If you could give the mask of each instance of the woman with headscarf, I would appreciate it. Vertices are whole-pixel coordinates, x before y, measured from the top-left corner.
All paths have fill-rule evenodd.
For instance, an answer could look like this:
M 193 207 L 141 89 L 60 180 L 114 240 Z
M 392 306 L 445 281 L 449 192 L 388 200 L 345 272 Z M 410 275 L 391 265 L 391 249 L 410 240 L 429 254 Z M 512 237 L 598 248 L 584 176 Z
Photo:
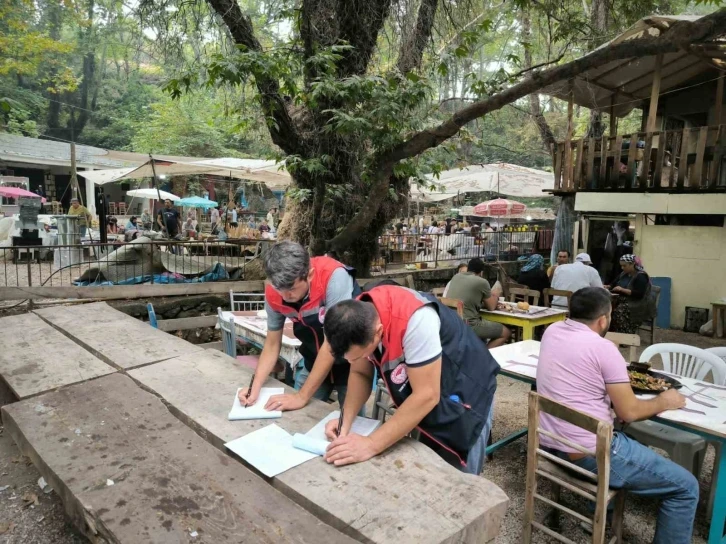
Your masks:
M 612 286 L 607 286 L 614 295 L 612 318 L 609 331 L 636 334 L 642 322 L 651 316 L 653 309 L 653 302 L 651 298 L 651 285 L 649 276 L 644 270 L 641 260 L 633 254 L 626 254 L 621 256 L 619 261 L 622 272 Z
M 540 292 L 540 300 L 543 296 L 542 290 L 550 287 L 549 279 L 544 269 L 544 260 L 542 256 L 538 254 L 532 254 L 527 259 L 521 269 L 516 282 L 527 286 L 530 289 Z

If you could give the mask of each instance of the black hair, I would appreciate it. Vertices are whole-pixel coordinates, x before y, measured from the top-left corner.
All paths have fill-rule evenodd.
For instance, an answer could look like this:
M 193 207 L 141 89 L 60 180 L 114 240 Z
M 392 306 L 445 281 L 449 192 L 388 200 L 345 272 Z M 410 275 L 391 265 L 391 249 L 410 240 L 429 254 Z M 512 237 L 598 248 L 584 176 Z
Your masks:
M 570 302 L 570 317 L 574 320 L 585 322 L 591 322 L 608 313 L 611 308 L 611 298 L 608 291 L 600 287 L 586 287 L 575 292 L 572 296 Z
M 369 344 L 374 338 L 377 313 L 372 303 L 355 300 L 345 300 L 336 304 L 326 312 L 324 323 L 324 333 L 333 353 L 336 358 L 341 358 L 349 351 L 352 346 L 363 346 Z
M 485 266 L 483 261 L 479 258 L 475 257 L 470 260 L 468 264 L 468 271 L 474 274 L 479 274 L 485 270 Z
M 560 249 L 556 252 L 559 254 L 561 252 L 565 252 L 568 256 L 569 259 L 571 256 L 570 250 L 566 249 Z
M 131 216 L 129 220 L 129 221 L 133 222 L 134 219 L 138 219 L 137 218 L 136 216 Z

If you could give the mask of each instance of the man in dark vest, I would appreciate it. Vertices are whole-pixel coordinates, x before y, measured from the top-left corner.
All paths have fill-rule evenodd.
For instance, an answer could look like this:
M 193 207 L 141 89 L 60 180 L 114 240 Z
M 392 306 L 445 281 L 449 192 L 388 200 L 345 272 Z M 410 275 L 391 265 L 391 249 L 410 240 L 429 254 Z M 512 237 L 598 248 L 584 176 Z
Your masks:
M 335 359 L 324 337 L 323 324 L 327 311 L 338 302 L 350 299 L 360 293 L 360 289 L 353 276 L 354 271 L 336 260 L 328 257 L 315 257 L 311 259 L 305 248 L 295 242 L 283 241 L 273 246 L 265 257 L 264 266 L 268 281 L 265 290 L 265 306 L 268 332 L 255 374 L 254 384 L 248 399 L 246 388 L 240 391 L 240 400 L 245 406 L 256 403 L 261 388 L 278 360 L 282 343 L 283 328 L 286 319 L 292 320 L 294 334 L 301 342 L 300 353 L 303 357 L 296 368 L 295 387 L 298 393 L 272 396 L 264 408 L 270 410 L 295 410 L 304 407 L 312 396 L 326 401 L 334 388 L 337 392 L 340 405 L 344 403 L 350 366 L 343 358 Z
M 448 461 L 467 473 L 480 474 L 485 460 L 485 450 L 492 423 L 492 406 L 499 366 L 486 347 L 456 313 L 443 305 L 433 297 L 406 288 L 385 285 L 375 287 L 354 300 L 341 302 L 328 312 L 324 325 L 326 338 L 335 356 L 343 356 L 350 362 L 351 368 L 340 436 L 336 436 L 337 420 L 329 422 L 325 433 L 332 441 L 326 452 L 326 460 L 338 466 L 365 461 L 382 452 L 416 428 L 421 432 L 422 440 Z M 349 433 L 356 414 L 369 397 L 375 367 L 383 379 L 396 407 L 396 413 L 369 437 Z

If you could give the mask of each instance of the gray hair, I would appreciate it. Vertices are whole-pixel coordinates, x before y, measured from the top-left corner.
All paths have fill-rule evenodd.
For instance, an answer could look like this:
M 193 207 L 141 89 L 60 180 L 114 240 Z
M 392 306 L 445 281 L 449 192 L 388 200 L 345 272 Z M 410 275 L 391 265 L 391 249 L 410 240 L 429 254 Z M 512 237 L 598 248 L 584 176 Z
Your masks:
M 301 279 L 306 279 L 309 273 L 310 267 L 310 257 L 306 249 L 298 243 L 289 241 L 283 241 L 274 245 L 265 256 L 264 261 L 264 267 L 266 275 L 273 287 L 279 290 L 286 290 L 292 288 L 296 280 Z

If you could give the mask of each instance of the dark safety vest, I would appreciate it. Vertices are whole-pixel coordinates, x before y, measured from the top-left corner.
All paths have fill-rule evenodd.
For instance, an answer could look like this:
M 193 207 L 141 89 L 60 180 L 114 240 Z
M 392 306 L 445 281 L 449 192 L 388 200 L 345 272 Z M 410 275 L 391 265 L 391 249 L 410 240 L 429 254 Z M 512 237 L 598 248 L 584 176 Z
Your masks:
M 414 312 L 427 304 L 438 312 L 441 324 L 438 332 L 442 348 L 442 360 L 439 404 L 422 419 L 417 428 L 427 440 L 422 440 L 437 450 L 445 458 L 454 459 L 464 466 L 469 451 L 479 437 L 492 405 L 499 366 L 485 345 L 467 324 L 462 321 L 454 311 L 441 304 L 433 295 L 425 294 L 402 287 L 380 286 L 358 296 L 359 300 L 373 303 L 383 326 L 382 353 L 374 355 L 372 359 L 385 383 L 395 405 L 400 406 L 412 392 L 407 374 L 403 341 L 409 321 Z
M 299 351 L 304 358 L 307 371 L 311 371 L 318 352 L 324 341 L 323 323 L 326 310 L 326 303 L 325 299 L 328 283 L 333 273 L 340 268 L 345 268 L 351 276 L 355 276 L 355 270 L 330 257 L 312 257 L 309 265 L 315 272 L 311 281 L 308 295 L 300 303 L 292 304 L 284 301 L 282 297 L 271 285 L 267 284 L 265 288 L 265 299 L 270 308 L 285 316 L 293 322 L 293 332 L 301 343 Z M 337 358 L 335 362 L 330 378 L 333 383 L 346 386 L 350 368 L 349 364 L 344 358 Z M 354 278 L 351 297 L 356 297 L 360 292 L 360 288 Z

